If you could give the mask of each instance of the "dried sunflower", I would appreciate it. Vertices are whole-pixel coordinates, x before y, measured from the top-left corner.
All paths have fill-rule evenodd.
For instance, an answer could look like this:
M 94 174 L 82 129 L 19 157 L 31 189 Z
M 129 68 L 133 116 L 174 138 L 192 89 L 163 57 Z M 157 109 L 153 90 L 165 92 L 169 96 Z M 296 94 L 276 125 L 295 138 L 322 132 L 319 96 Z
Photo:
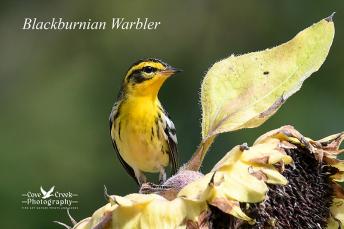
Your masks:
M 340 228 L 344 222 L 343 215 L 344 191 L 336 182 L 343 179 L 344 169 L 344 162 L 336 158 L 344 152 L 338 148 L 344 137 L 344 133 L 332 135 L 327 138 L 317 141 L 306 138 L 289 125 L 262 135 L 250 148 L 245 145 L 236 146 L 223 157 L 210 173 L 200 177 L 187 185 L 180 190 L 176 198 L 169 200 L 158 194 L 131 194 L 124 197 L 116 196 L 109 196 L 109 203 L 95 212 L 91 217 L 74 226 L 75 229 L 94 228 L 326 228 Z M 186 171 L 187 176 L 194 176 L 194 172 Z

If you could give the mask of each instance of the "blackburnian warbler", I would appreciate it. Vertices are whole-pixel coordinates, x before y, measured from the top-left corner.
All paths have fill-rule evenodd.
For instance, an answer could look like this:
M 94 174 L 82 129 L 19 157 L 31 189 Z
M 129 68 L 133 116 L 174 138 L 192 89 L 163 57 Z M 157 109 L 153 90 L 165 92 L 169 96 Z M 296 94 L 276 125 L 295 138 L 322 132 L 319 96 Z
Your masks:
M 110 122 L 110 132 L 114 148 L 121 163 L 126 170 L 140 186 L 147 181 L 143 172 L 155 173 L 160 172 L 159 178 L 162 183 L 166 178 L 165 168 L 171 163 L 172 175 L 176 172 L 178 165 L 177 140 L 175 127 L 168 114 L 162 106 L 158 98 L 158 93 L 165 80 L 181 70 L 179 70 L 157 59 L 145 59 L 134 63 L 129 69 L 124 79 L 116 102 L 113 107 L 109 118 Z

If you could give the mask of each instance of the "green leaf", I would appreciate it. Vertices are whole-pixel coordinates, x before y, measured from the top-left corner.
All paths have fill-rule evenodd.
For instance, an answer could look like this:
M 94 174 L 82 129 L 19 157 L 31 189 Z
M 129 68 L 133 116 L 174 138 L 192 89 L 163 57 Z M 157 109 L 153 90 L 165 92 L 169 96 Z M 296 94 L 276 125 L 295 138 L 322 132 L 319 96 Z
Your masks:
M 327 57 L 330 48 L 334 37 L 334 24 L 331 16 L 307 28 L 299 33 L 291 40 L 283 44 L 273 48 L 262 51 L 250 53 L 238 56 L 231 56 L 214 64 L 207 73 L 202 84 L 201 91 L 201 98 L 203 114 L 202 123 L 202 133 L 203 141 L 220 133 L 237 130 L 243 128 L 252 128 L 261 125 L 279 109 L 286 99 L 299 90 L 304 80 L 308 78 L 312 73 L 318 70 Z

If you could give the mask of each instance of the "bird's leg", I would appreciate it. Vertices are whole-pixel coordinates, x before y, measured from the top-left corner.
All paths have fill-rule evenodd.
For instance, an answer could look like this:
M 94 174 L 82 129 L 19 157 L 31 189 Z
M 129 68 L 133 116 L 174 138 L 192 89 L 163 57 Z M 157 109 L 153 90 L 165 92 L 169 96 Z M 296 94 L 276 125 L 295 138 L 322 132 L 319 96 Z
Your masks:
M 140 188 L 142 185 L 143 184 L 147 182 L 146 176 L 140 171 L 141 170 L 136 169 L 134 169 L 135 176 L 138 181 Z
M 166 179 L 166 173 L 164 167 L 161 166 L 160 168 L 159 179 L 159 183 L 161 184 L 165 183 Z

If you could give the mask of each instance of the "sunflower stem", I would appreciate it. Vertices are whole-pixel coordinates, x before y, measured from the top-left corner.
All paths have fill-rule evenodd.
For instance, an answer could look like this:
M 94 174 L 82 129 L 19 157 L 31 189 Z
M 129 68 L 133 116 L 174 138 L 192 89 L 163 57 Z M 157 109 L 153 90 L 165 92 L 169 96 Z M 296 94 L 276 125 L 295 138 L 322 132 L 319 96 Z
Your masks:
M 217 135 L 213 136 L 212 136 L 203 140 L 189 161 L 183 166 L 181 170 L 185 170 L 198 171 L 200 170 L 202 163 L 204 159 L 205 155 L 214 141 L 216 136 Z

